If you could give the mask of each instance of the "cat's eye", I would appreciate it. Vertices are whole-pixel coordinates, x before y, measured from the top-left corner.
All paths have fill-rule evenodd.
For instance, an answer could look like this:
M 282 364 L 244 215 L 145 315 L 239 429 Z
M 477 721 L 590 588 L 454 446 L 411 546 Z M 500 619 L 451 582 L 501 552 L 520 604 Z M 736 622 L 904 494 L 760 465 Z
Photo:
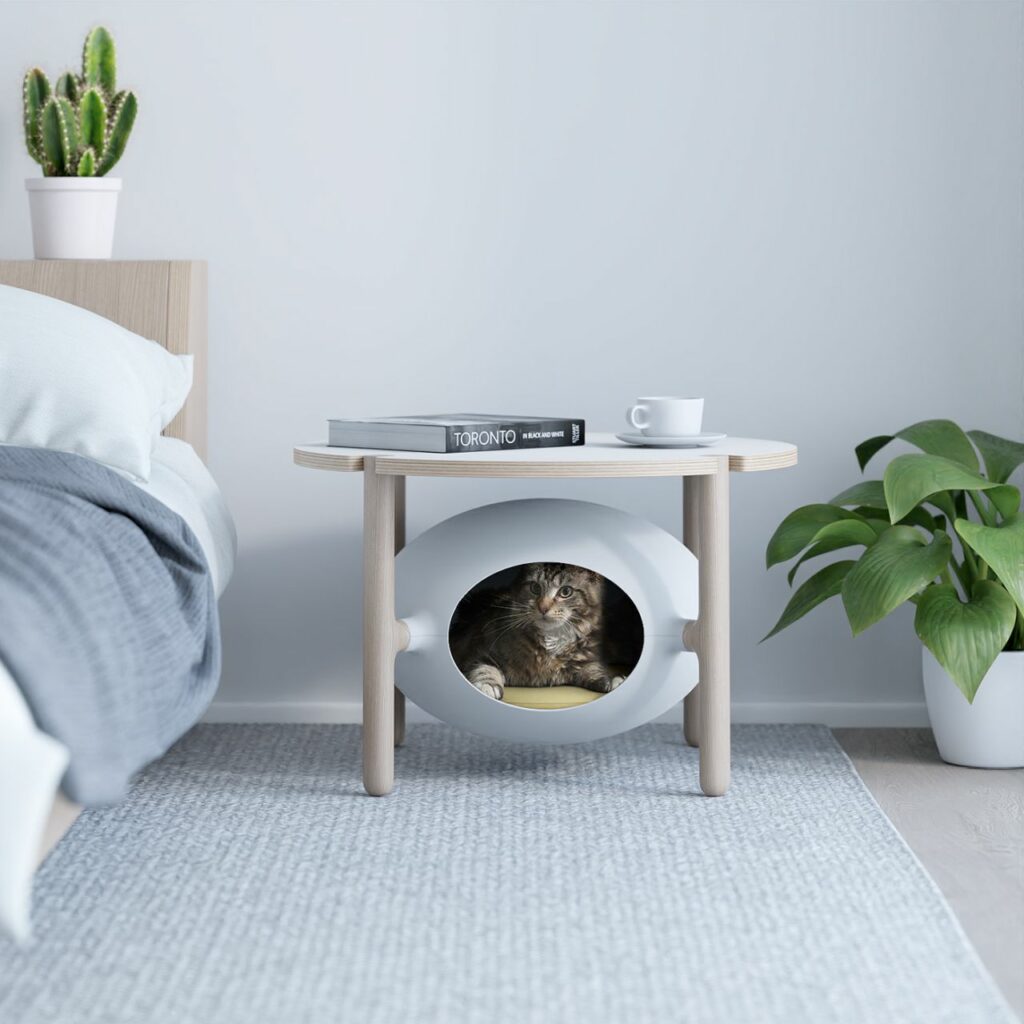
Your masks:
M 540 584 L 536 582 L 532 582 L 529 587 L 531 593 L 535 596 L 540 596 L 542 592 L 542 588 Z
M 558 596 L 562 598 L 567 598 L 571 596 L 574 592 L 574 588 L 568 585 L 564 585 L 558 589 Z

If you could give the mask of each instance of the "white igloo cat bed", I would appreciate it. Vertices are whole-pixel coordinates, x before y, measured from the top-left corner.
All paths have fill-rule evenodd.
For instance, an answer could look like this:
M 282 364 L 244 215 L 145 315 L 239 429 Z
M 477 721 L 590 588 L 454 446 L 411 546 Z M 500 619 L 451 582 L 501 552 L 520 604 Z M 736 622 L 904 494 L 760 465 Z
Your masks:
M 606 506 L 563 499 L 525 499 L 478 507 L 449 519 L 424 532 L 397 555 L 395 569 L 396 615 L 408 627 L 409 644 L 397 657 L 395 670 L 398 689 L 423 709 L 447 723 L 503 740 L 557 743 L 594 740 L 642 725 L 675 706 L 698 682 L 697 656 L 684 647 L 683 630 L 698 614 L 698 568 L 696 558 L 675 538 L 647 521 Z M 449 644 L 449 626 L 461 599 L 481 581 L 504 569 L 534 562 L 565 563 L 590 569 L 618 586 L 634 605 L 643 627 L 643 647 L 638 661 L 623 683 L 609 693 L 576 706 L 554 709 L 517 706 L 486 696 L 471 685 L 456 666 Z

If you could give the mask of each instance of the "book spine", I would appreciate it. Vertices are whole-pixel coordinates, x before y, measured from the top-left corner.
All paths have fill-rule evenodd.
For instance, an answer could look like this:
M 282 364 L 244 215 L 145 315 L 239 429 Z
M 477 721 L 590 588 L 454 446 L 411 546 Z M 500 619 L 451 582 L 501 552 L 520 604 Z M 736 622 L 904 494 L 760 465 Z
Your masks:
M 512 421 L 506 423 L 454 425 L 446 428 L 446 453 L 452 453 L 531 449 L 536 448 L 577 446 L 585 444 L 585 421 L 575 419 L 528 422 Z

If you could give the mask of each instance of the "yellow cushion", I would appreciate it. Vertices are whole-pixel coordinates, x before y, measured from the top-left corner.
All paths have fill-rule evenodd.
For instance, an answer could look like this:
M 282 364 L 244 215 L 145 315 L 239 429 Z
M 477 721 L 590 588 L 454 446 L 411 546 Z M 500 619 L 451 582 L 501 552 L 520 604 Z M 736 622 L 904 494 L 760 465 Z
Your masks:
M 601 693 L 570 685 L 561 685 L 548 687 L 504 687 L 504 703 L 526 708 L 547 710 L 569 708 L 582 705 L 601 697 Z

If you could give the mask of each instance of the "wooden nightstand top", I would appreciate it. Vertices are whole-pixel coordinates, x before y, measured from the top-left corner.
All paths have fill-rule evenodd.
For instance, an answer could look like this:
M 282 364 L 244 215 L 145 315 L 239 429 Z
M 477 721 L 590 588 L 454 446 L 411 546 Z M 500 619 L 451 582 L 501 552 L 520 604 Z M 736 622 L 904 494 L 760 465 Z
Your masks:
M 345 472 L 362 472 L 365 457 L 375 457 L 377 474 L 411 476 L 540 478 L 599 477 L 653 477 L 704 475 L 716 472 L 716 459 L 728 455 L 730 471 L 753 472 L 786 468 L 797 463 L 797 446 L 784 442 L 743 438 L 729 438 L 706 448 L 673 449 L 636 447 L 617 440 L 613 434 L 593 434 L 583 446 L 491 452 L 445 454 L 333 447 L 320 445 L 296 446 L 293 453 L 294 463 L 307 468 Z

